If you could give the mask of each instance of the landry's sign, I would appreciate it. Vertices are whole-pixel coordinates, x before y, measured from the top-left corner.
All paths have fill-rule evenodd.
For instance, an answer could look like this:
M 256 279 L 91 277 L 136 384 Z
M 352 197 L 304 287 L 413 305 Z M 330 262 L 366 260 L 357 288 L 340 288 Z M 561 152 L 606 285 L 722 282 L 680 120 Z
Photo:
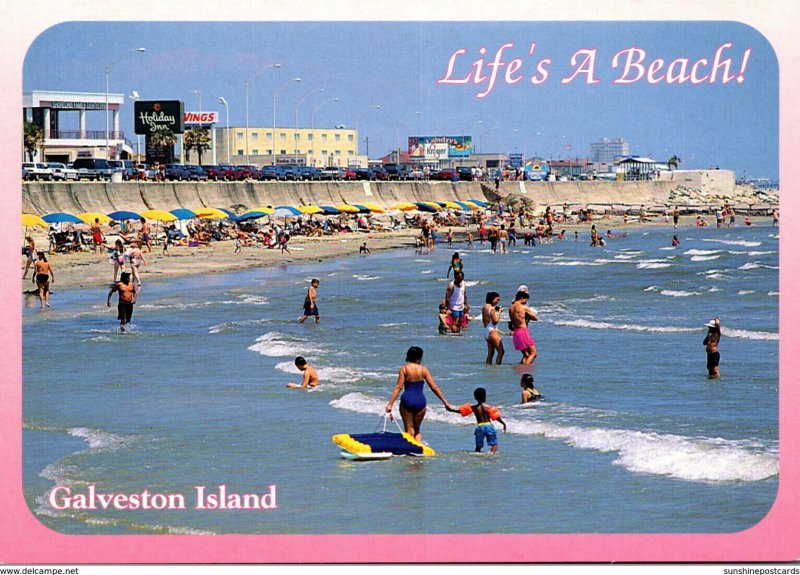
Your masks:
M 178 134 L 184 132 L 184 115 L 183 102 L 172 100 L 168 101 L 161 100 L 157 101 L 137 101 L 134 108 L 135 116 L 135 122 L 134 126 L 136 134 L 151 134 L 166 128 L 174 134 Z

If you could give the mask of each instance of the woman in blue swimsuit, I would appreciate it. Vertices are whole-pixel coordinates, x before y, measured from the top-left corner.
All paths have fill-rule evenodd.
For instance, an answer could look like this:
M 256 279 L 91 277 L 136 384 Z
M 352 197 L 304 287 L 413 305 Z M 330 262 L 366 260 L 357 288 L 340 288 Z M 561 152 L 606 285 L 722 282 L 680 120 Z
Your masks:
M 391 413 L 392 407 L 401 391 L 399 410 L 406 432 L 417 440 L 421 441 L 420 427 L 425 416 L 427 403 L 423 391 L 425 382 L 448 410 L 452 408 L 441 392 L 427 368 L 421 365 L 423 351 L 420 347 L 413 346 L 408 349 L 405 365 L 400 368 L 396 385 L 386 408 L 386 413 Z

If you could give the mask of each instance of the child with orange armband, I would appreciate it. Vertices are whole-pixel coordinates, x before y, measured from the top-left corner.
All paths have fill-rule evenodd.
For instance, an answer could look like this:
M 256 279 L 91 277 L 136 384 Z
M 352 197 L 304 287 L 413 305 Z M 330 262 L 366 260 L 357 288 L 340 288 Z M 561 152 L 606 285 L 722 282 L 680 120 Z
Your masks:
M 496 430 L 491 420 L 498 420 L 503 426 L 504 433 L 506 430 L 506 425 L 501 416 L 499 408 L 486 404 L 486 389 L 479 387 L 474 392 L 474 397 L 477 403 L 474 405 L 465 404 L 457 408 L 452 408 L 448 411 L 459 413 L 463 416 L 468 416 L 471 412 L 475 415 L 477 423 L 475 430 L 476 452 L 481 452 L 485 442 L 491 449 L 491 453 L 497 453 L 498 446 L 497 441 Z

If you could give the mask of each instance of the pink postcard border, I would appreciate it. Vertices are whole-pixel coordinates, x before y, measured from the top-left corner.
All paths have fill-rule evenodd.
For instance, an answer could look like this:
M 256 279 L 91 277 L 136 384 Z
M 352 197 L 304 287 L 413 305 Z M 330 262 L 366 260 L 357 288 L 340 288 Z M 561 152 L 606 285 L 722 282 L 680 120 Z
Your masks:
M 0 474 L 0 562 L 13 563 L 314 563 L 605 562 L 763 562 L 796 560 L 800 554 L 800 487 L 797 480 L 800 463 L 797 424 L 800 389 L 791 375 L 800 371 L 800 342 L 790 318 L 800 318 L 800 306 L 791 295 L 797 287 L 800 268 L 794 267 L 796 258 L 790 246 L 797 246 L 797 229 L 785 215 L 780 234 L 780 311 L 779 372 L 780 478 L 778 495 L 770 513 L 752 528 L 733 534 L 644 534 L 378 535 L 64 535 L 44 527 L 29 511 L 22 494 L 21 297 L 18 290 L 19 259 L 15 248 L 19 243 L 19 214 L 21 210 L 17 166 L 21 153 L 19 126 L 22 63 L 27 45 L 8 46 L 2 65 L 6 82 L 0 101 L 5 146 L 0 151 L 5 169 L 0 175 L 6 191 L 0 236 L 14 257 L 0 258 L 1 277 L 12 278 L 0 288 L 1 315 L 5 329 L 0 332 L 0 345 L 4 351 L 4 373 L 0 387 L 0 433 L 3 457 Z M 780 67 L 780 144 L 781 212 L 790 216 L 800 213 L 794 194 L 797 176 L 790 175 L 800 153 L 796 130 L 800 123 L 800 79 L 797 74 L 797 50 L 789 49 L 792 31 L 776 26 L 774 30 L 761 31 L 776 50 Z M 2 27 L 14 37 L 7 21 Z

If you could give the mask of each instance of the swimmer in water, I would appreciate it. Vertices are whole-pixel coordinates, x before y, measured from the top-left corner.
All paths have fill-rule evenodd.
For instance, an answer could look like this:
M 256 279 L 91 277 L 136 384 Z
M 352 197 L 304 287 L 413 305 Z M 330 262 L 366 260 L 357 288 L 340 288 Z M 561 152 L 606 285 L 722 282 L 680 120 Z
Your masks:
M 303 380 L 301 384 L 291 382 L 287 384 L 287 387 L 305 389 L 310 390 L 316 387 L 319 383 L 319 378 L 316 370 L 301 356 L 297 356 L 294 361 L 295 366 L 303 373 Z
M 520 383 L 520 387 L 522 388 L 521 399 L 522 404 L 530 403 L 539 401 L 543 399 L 542 393 L 535 389 L 533 376 L 530 374 L 523 374 Z

